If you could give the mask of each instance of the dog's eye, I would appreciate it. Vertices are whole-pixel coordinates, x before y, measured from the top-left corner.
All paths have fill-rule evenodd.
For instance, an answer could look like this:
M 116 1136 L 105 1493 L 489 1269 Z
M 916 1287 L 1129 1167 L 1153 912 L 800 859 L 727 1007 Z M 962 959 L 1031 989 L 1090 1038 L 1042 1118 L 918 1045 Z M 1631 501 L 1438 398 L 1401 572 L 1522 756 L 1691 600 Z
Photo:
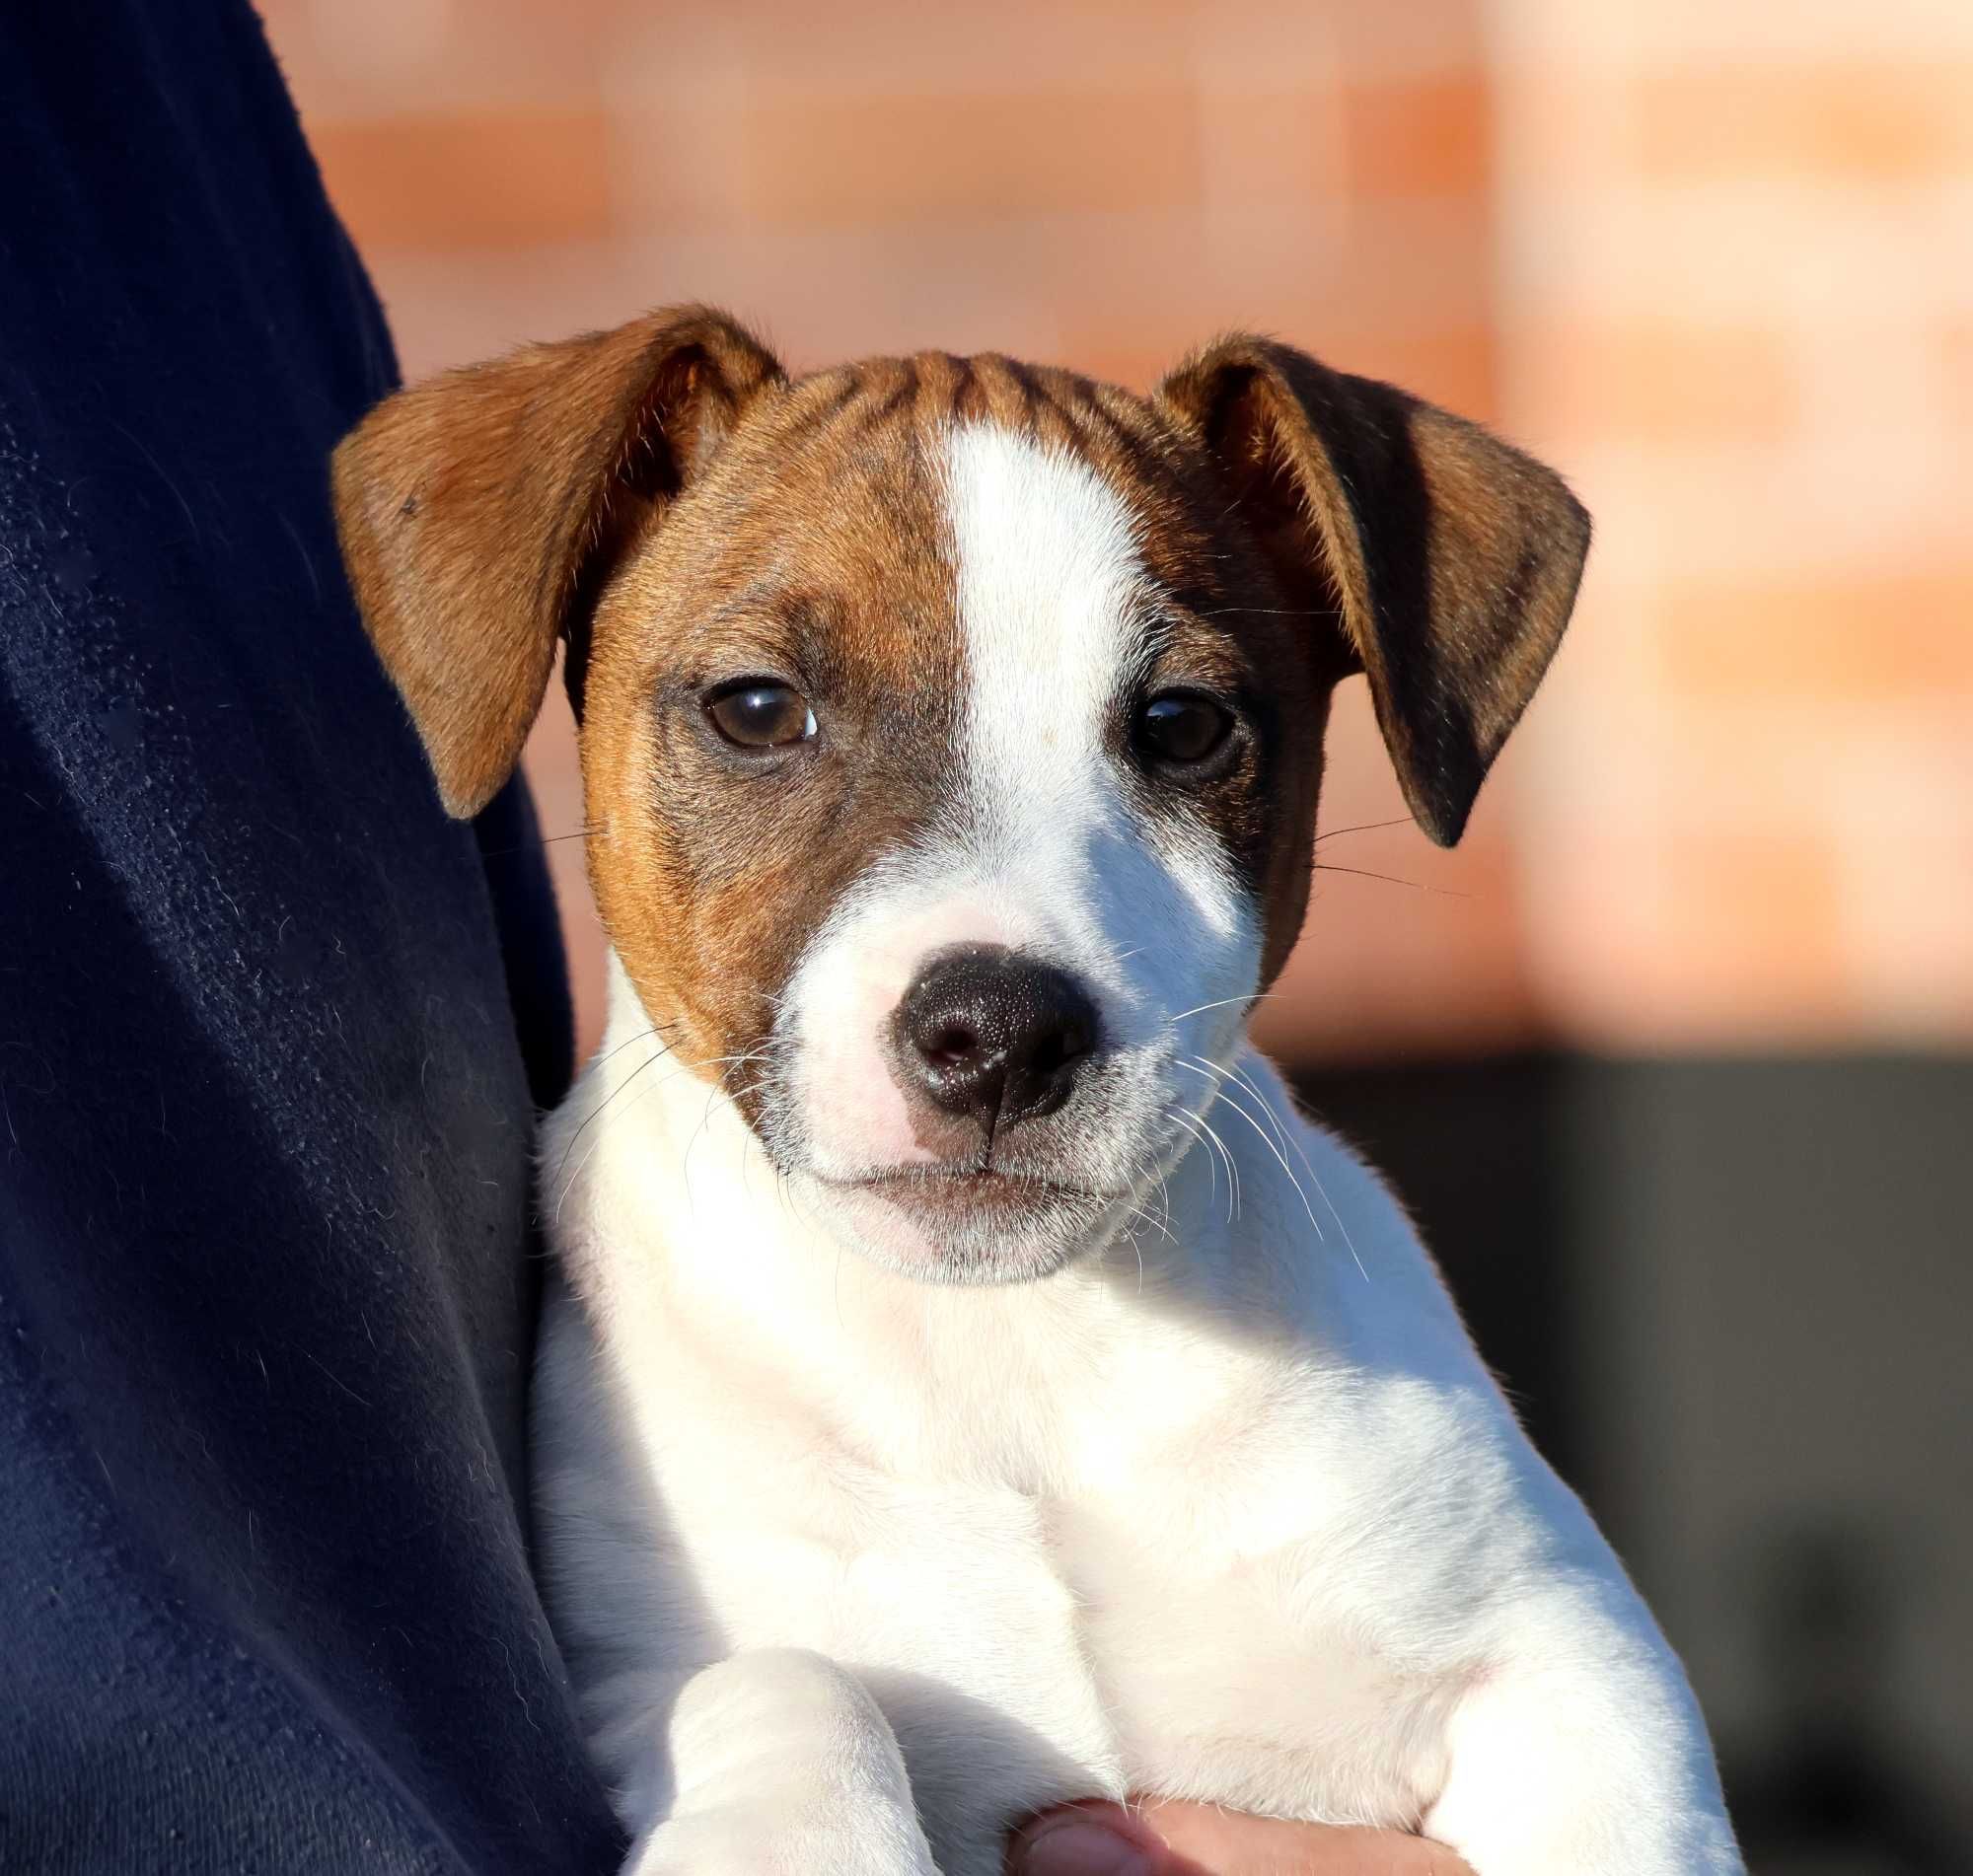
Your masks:
M 1145 757 L 1161 762 L 1183 765 L 1197 764 L 1216 753 L 1232 728 L 1232 715 L 1215 700 L 1196 692 L 1172 691 L 1150 698 L 1139 711 L 1135 737 Z
M 746 680 L 715 692 L 702 706 L 716 729 L 730 743 L 744 748 L 761 749 L 787 746 L 808 740 L 817 734 L 817 720 L 807 699 L 789 685 L 769 681 Z

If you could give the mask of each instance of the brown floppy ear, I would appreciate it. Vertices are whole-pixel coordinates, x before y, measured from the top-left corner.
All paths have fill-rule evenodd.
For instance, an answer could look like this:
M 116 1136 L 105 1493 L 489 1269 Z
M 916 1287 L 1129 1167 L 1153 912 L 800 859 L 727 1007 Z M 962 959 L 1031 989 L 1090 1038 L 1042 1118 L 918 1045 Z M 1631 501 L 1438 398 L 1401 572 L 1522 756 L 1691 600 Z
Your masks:
M 714 454 L 753 397 L 784 375 L 761 344 L 724 316 L 699 307 L 658 312 L 617 329 L 522 350 L 399 392 L 377 407 L 333 452 L 331 481 L 340 544 L 364 622 L 423 738 L 446 811 L 464 819 L 482 809 L 512 772 L 547 686 L 558 634 L 581 635 L 608 567 L 638 522 L 668 504 Z
M 1154 397 L 1217 462 L 1245 519 L 1294 601 L 1337 615 L 1341 635 L 1322 648 L 1342 674 L 1362 669 L 1408 805 L 1422 828 L 1441 846 L 1456 842 L 1489 766 L 1533 693 L 1568 621 L 1589 541 L 1589 517 L 1555 473 L 1478 427 L 1385 385 L 1336 372 L 1283 344 L 1236 334 L 1206 347 L 1162 381 Z

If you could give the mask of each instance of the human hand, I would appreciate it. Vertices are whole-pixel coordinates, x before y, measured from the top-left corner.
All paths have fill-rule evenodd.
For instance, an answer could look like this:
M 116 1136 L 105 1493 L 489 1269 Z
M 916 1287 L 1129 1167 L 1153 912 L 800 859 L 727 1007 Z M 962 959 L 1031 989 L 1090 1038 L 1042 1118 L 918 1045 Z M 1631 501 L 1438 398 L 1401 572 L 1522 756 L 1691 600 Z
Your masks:
M 1446 1847 L 1404 1833 L 1285 1822 L 1225 1811 L 1216 1806 L 1153 1799 L 1125 1808 L 1103 1802 L 1060 1807 L 1042 1814 L 1016 1834 L 1008 1858 L 1009 1876 L 1473 1876 L 1468 1866 Z

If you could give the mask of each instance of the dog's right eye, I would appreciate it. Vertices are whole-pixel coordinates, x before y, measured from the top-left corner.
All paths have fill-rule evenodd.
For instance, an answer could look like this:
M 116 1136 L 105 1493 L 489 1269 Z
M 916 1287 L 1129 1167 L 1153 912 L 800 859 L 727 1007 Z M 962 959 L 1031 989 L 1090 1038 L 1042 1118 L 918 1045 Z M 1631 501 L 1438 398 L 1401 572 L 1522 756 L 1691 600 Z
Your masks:
M 744 680 L 713 692 L 703 703 L 705 713 L 723 739 L 741 748 L 764 749 L 788 746 L 812 739 L 817 733 L 817 721 L 807 698 L 790 686 L 773 681 Z

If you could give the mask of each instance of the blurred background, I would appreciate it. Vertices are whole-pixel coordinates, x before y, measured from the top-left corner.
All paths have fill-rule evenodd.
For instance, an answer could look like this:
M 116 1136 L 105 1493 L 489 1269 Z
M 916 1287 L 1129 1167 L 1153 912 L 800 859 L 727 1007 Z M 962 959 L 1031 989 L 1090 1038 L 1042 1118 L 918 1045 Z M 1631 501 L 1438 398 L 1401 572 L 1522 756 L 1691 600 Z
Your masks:
M 335 199 L 379 283 L 409 377 L 685 298 L 725 303 L 800 367 L 918 345 L 1011 351 L 1139 387 L 1216 328 L 1252 325 L 1489 422 L 1566 470 L 1598 519 L 1577 621 L 1454 854 L 1412 830 L 1355 683 L 1333 731 L 1323 859 L 1306 937 L 1261 1026 L 1312 1105 L 1392 1171 L 1543 1446 L 1594 1503 L 1685 1654 L 1714 1720 L 1753 1865 L 1765 1875 L 1973 1870 L 1973 7 L 1960 0 L 1342 0 L 806 6 L 782 0 L 689 9 L 591 0 L 263 0 L 268 25 Z M 586 1040 L 600 1028 L 600 945 L 576 837 L 552 844 Z M 528 758 L 549 836 L 583 825 L 560 688 Z

